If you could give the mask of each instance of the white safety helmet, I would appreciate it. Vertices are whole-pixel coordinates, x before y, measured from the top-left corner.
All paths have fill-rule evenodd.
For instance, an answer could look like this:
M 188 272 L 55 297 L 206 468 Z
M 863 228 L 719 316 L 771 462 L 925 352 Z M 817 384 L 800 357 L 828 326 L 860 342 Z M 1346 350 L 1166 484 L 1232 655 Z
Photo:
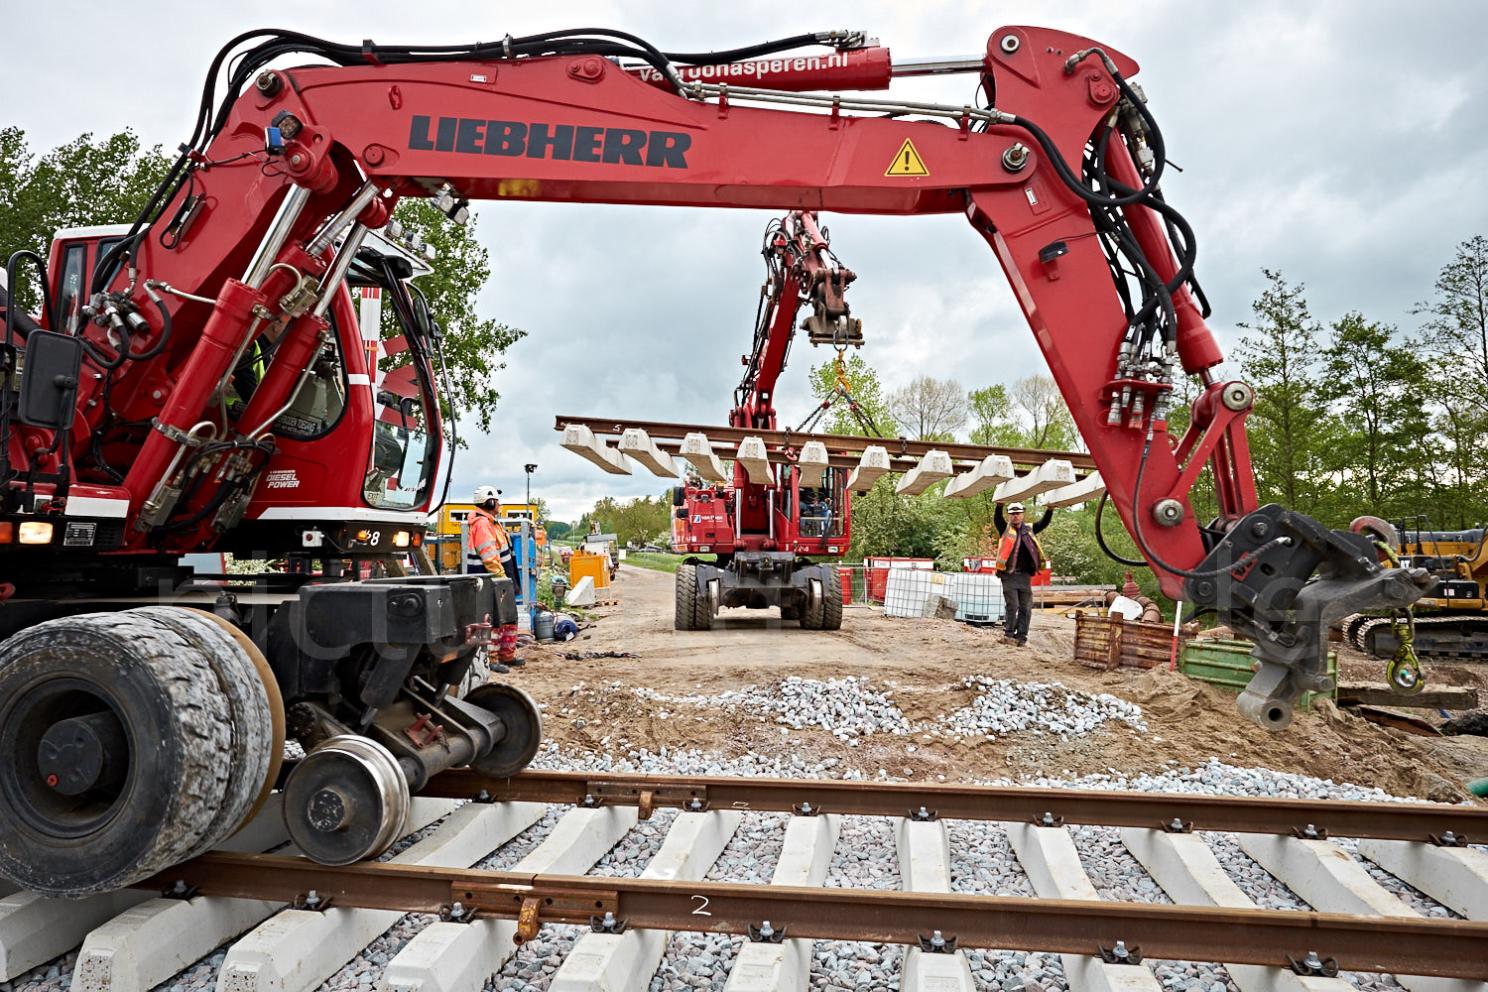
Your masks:
M 475 488 L 474 501 L 477 505 L 481 505 L 490 500 L 499 500 L 500 490 L 491 485 L 482 485 Z

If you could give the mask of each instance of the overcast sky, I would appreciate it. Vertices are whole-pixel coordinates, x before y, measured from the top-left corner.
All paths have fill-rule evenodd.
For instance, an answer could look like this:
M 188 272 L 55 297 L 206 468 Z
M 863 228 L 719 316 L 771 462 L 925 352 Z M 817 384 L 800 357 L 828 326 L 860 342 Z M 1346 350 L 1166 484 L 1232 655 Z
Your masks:
M 0 52 L 4 122 L 24 127 L 37 151 L 90 131 L 103 135 L 130 126 L 146 141 L 172 148 L 188 135 L 206 67 L 219 46 L 241 30 L 275 25 L 343 41 L 463 43 L 566 27 L 603 26 L 628 30 L 668 50 L 719 49 L 830 27 L 867 29 L 900 57 L 975 54 L 1002 23 L 1041 24 L 1087 35 L 1133 56 L 1174 164 L 1164 188 L 1198 233 L 1198 271 L 1215 311 L 1211 321 L 1229 349 L 1269 266 L 1307 284 L 1314 314 L 1327 321 L 1352 308 L 1410 331 L 1412 304 L 1424 298 L 1457 242 L 1488 231 L 1488 2 L 1316 2 L 953 3 L 718 5 L 649 2 L 548 4 L 389 2 L 270 4 L 48 2 L 22 6 L 11 0 Z M 484 481 L 521 493 L 524 463 L 535 462 L 534 493 L 546 497 L 558 518 L 573 519 L 599 497 L 656 493 L 667 484 L 638 467 L 633 477 L 608 476 L 555 444 L 556 413 L 724 424 L 750 334 L 763 267 L 756 250 L 769 212 L 510 203 L 481 205 L 477 233 L 491 253 L 492 277 L 480 299 L 481 312 L 530 332 L 508 355 L 499 427 L 459 457 L 455 497 Z M 860 277 L 848 296 L 869 340 L 863 354 L 892 389 L 918 375 L 953 376 L 969 389 L 1045 370 L 992 254 L 959 215 L 929 218 L 826 217 L 837 253 Z M 776 401 L 793 424 L 809 409 L 805 372 L 831 352 L 811 348 L 799 339 Z M 972 76 L 923 80 L 902 93 L 961 104 L 971 96 Z

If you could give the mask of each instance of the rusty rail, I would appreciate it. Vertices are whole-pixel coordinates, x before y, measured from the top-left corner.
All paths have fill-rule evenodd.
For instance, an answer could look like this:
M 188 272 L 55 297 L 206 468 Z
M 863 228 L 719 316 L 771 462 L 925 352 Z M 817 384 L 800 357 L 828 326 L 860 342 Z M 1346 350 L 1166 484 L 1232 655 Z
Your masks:
M 788 446 L 798 448 L 804 442 L 813 440 L 822 442 L 831 454 L 860 454 L 869 444 L 886 447 L 891 457 L 918 460 L 931 450 L 942 450 L 958 461 L 980 461 L 990 455 L 1005 455 L 1016 465 L 1028 467 L 1040 465 L 1051 458 L 1069 460 L 1076 470 L 1090 471 L 1096 468 L 1094 458 L 1088 453 L 1044 450 L 1033 448 L 913 441 L 901 438 L 878 438 L 865 436 L 820 434 L 800 434 L 788 431 L 614 419 L 560 415 L 555 418 L 555 430 L 562 431 L 566 424 L 586 425 L 597 435 L 622 433 L 626 429 L 641 428 L 664 450 L 677 448 L 666 439 L 680 439 L 688 433 L 706 433 L 711 440 L 737 445 L 744 437 L 759 437 L 773 451 Z
M 1174 830 L 1214 830 L 1324 838 L 1330 835 L 1436 843 L 1449 833 L 1460 844 L 1488 840 L 1488 807 L 1422 803 L 1379 803 L 1212 796 L 1114 791 L 919 783 L 888 783 L 832 780 L 667 776 L 529 770 L 509 779 L 495 779 L 464 768 L 436 775 L 420 794 L 430 796 L 555 803 L 636 805 L 644 808 L 729 809 L 765 812 L 794 812 L 807 803 L 811 812 L 905 817 L 921 809 L 938 818 L 1141 827 Z
M 525 874 L 373 863 L 334 868 L 299 859 L 264 855 L 210 854 L 171 869 L 137 887 L 165 890 L 179 882 L 201 895 L 296 903 L 312 889 L 332 906 L 438 913 L 460 902 L 463 911 L 518 920 L 518 939 L 531 939 L 543 923 L 587 924 L 609 912 L 630 928 L 744 934 L 766 921 L 790 937 L 914 944 L 938 930 L 961 945 L 1093 955 L 1121 940 L 1147 957 L 1285 967 L 1313 952 L 1343 969 L 1488 980 L 1488 922 L 1403 917 L 1371 918 L 1304 912 L 881 891 Z

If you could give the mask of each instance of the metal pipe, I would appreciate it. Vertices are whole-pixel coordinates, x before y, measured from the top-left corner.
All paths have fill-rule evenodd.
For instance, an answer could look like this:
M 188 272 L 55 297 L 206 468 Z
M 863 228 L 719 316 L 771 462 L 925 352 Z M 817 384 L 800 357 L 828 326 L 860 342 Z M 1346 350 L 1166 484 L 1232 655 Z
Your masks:
M 334 296 L 336 290 L 344 279 L 357 253 L 369 232 L 365 225 L 357 223 L 348 234 L 329 269 L 320 283 L 317 302 L 312 312 L 315 317 L 323 316 Z
M 351 225 L 378 193 L 378 188 L 369 181 L 359 190 L 350 203 L 329 222 L 311 241 L 305 249 L 310 256 L 317 256 L 332 245 L 341 232 Z
M 891 74 L 894 78 L 980 72 L 984 68 L 985 61 L 983 56 L 957 56 L 924 57 L 904 59 L 894 59 L 891 68 Z
M 280 206 L 269 229 L 255 254 L 243 280 L 246 285 L 256 288 L 262 284 L 285 244 L 293 227 L 311 196 L 310 190 L 300 186 L 292 186 Z

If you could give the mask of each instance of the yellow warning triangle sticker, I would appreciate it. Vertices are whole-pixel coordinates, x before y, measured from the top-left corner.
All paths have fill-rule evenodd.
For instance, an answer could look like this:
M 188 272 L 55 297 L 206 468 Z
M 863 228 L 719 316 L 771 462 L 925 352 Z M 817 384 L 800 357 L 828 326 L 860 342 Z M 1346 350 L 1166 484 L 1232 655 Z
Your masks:
M 929 175 L 929 171 L 910 139 L 906 139 L 884 173 L 885 176 L 907 176 L 916 177 Z

